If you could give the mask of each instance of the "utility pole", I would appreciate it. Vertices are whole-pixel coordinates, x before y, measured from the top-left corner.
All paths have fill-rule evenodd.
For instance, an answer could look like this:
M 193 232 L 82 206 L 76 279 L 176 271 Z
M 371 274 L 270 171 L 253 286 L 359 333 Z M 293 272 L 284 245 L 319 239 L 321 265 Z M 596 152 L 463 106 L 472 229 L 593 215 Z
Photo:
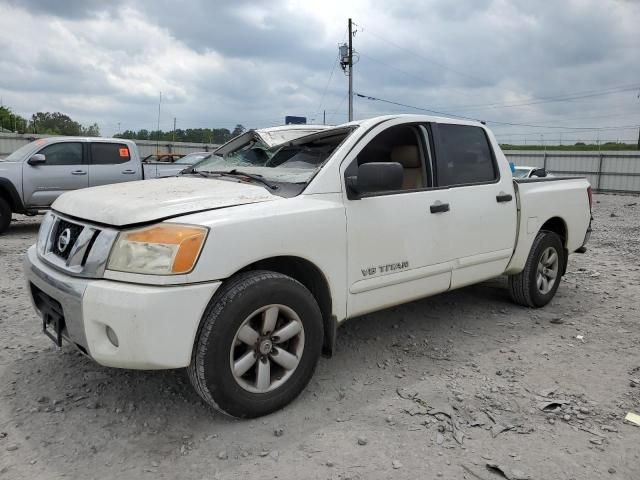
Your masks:
M 158 113 L 157 124 L 157 132 L 156 151 L 156 155 L 159 154 L 159 144 L 160 128 L 160 124 L 161 106 L 162 94 L 160 90 L 159 95 Z
M 323 110 L 323 125 L 326 125 L 326 110 Z M 640 135 L 639 137 L 639 147 L 640 145 Z
M 122 133 L 121 132 L 121 122 L 118 122 L 118 134 Z
M 173 127 L 172 142 L 175 142 L 176 123 L 176 117 L 174 117 L 173 122 Z
M 339 51 L 340 65 L 342 69 L 348 77 L 348 94 L 349 98 L 348 107 L 348 121 L 353 121 L 353 47 L 352 43 L 353 37 L 352 19 L 348 18 L 348 44 L 341 44 L 339 47 Z
M 638 143 L 637 148 L 638 146 L 638 150 L 640 150 L 640 129 L 639 127 L 638 136 Z
M 349 81 L 348 96 L 349 94 L 348 120 L 350 123 L 353 119 L 353 54 L 352 41 L 353 37 L 352 26 L 352 20 L 350 17 L 348 20 L 348 49 L 349 71 Z

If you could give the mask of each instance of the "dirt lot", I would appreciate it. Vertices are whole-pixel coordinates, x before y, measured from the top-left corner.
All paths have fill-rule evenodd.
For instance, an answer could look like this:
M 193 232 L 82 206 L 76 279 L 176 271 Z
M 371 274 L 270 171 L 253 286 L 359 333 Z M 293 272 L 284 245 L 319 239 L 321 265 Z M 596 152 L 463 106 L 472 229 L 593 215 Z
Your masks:
M 628 411 L 640 412 L 640 197 L 596 195 L 594 233 L 587 255 L 572 255 L 569 270 L 552 304 L 538 311 L 511 304 L 501 279 L 353 320 L 339 330 L 336 356 L 321 361 L 315 378 L 300 398 L 283 411 L 258 420 L 237 421 L 212 413 L 193 392 L 183 371 L 141 372 L 103 368 L 67 347 L 58 352 L 42 334 L 23 285 L 21 263 L 24 250 L 36 240 L 37 220 L 21 216 L 0 242 L 0 479 L 97 478 L 137 479 L 180 478 L 375 479 L 379 478 L 520 479 L 640 479 L 640 428 L 623 421 Z

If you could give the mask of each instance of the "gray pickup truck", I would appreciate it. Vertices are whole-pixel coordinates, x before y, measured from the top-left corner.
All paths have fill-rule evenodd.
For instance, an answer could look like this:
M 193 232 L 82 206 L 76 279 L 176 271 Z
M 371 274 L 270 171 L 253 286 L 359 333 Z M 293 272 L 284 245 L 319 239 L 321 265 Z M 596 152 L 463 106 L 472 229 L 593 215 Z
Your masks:
M 20 148 L 4 159 L 0 159 L 0 234 L 7 229 L 11 221 L 12 212 L 19 213 L 34 213 L 41 209 L 47 209 L 62 193 L 86 187 L 176 175 L 187 166 L 168 163 L 142 163 L 135 143 L 130 140 L 103 138 L 54 137 L 34 141 Z
M 136 145 L 133 141 L 115 138 L 53 137 L 34 141 L 22 147 L 5 158 L 0 158 L 0 234 L 7 230 L 11 222 L 12 213 L 32 214 L 47 209 L 62 193 L 83 188 L 139 180 L 175 176 L 191 164 L 183 162 L 145 162 L 141 160 Z M 222 156 L 249 149 L 268 148 L 329 127 L 314 125 L 289 125 L 248 131 L 223 145 L 215 153 Z

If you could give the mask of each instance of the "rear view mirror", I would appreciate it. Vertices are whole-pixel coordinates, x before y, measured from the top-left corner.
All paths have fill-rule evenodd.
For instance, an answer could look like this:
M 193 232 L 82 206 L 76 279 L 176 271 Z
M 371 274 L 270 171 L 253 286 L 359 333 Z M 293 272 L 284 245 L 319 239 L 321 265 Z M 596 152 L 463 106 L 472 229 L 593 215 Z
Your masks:
M 33 166 L 46 163 L 46 158 L 44 154 L 37 153 L 39 154 L 35 154 L 27 160 L 28 164 Z
M 404 170 L 401 164 L 396 162 L 374 162 L 372 163 L 364 163 L 358 167 L 357 176 L 353 176 L 347 177 L 347 185 L 351 191 L 357 195 L 377 192 L 398 190 L 402 188 Z
M 531 176 L 541 177 L 545 177 L 547 176 L 546 169 L 544 168 L 539 168 L 532 171 Z

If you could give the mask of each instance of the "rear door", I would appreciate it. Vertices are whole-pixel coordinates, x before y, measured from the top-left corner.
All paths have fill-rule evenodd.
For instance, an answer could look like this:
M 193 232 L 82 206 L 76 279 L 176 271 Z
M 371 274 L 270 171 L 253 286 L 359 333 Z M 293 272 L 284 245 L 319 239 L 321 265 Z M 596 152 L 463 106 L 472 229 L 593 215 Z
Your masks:
M 126 143 L 108 142 L 98 142 L 94 141 L 89 143 L 90 162 L 89 169 L 89 186 L 96 186 L 138 180 L 142 177 L 141 166 L 137 156 L 133 155 Z
M 88 186 L 88 167 L 86 153 L 83 148 L 83 142 L 77 141 L 50 143 L 36 152 L 45 155 L 45 163 L 34 165 L 23 162 L 23 190 L 25 206 L 29 208 L 50 206 L 57 197 L 66 192 Z
M 452 274 L 452 289 L 494 277 L 503 273 L 513 252 L 517 226 L 517 210 L 512 177 L 501 165 L 507 165 L 506 160 L 500 164 L 496 159 L 502 152 L 494 152 L 487 132 L 480 126 L 438 123 L 433 125 L 436 148 L 435 174 L 438 188 L 448 188 L 450 203 L 450 214 L 453 221 L 454 234 L 450 238 L 450 247 L 455 258 Z

